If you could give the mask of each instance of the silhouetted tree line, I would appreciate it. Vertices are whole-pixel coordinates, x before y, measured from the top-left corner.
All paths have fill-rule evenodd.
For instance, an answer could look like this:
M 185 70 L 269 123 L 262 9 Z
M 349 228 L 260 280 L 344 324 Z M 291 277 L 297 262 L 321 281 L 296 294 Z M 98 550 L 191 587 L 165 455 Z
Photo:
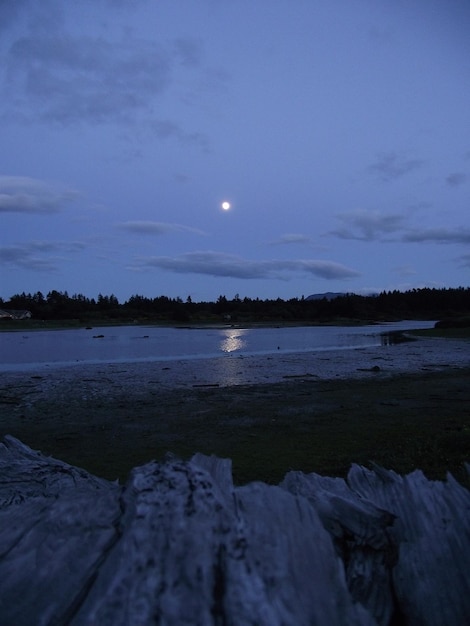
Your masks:
M 377 321 L 408 319 L 438 319 L 470 316 L 470 288 L 458 288 L 436 289 L 426 288 L 407 291 L 385 291 L 375 296 L 365 296 L 346 294 L 330 300 L 326 299 L 293 298 L 288 300 L 276 299 L 242 298 L 237 294 L 231 301 L 221 294 L 216 302 L 193 302 L 190 296 L 185 300 L 163 296 L 152 298 L 136 295 L 131 296 L 126 302 L 120 303 L 115 295 L 98 295 L 97 300 L 77 293 L 71 296 L 66 292 L 52 291 L 45 296 L 40 292 L 33 294 L 22 293 L 12 296 L 7 302 L 0 298 L 0 308 L 31 311 L 33 318 L 44 320 L 77 320 L 85 323 L 93 320 L 155 322 L 206 322 L 223 320 L 234 323 L 247 322 L 291 322 L 324 323 L 338 321 Z

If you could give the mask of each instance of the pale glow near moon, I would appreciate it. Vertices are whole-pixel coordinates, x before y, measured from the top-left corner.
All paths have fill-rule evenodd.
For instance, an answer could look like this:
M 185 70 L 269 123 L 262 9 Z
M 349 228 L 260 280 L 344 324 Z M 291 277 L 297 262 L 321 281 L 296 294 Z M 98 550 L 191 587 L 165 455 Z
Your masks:
M 223 201 L 225 202 L 222 202 L 221 206 L 224 211 L 228 211 L 231 207 L 231 204 L 227 201 Z

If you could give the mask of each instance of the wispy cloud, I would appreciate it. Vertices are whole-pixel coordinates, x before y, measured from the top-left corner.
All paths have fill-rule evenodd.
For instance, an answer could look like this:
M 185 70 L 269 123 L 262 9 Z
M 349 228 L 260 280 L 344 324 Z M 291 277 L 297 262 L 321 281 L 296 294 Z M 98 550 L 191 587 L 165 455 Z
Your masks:
M 125 221 L 117 224 L 118 228 L 125 230 L 131 233 L 146 235 L 162 235 L 173 232 L 186 232 L 198 235 L 206 235 L 206 233 L 199 229 L 179 224 L 153 221 Z
M 162 93 L 170 83 L 170 62 L 167 54 L 154 42 L 123 40 L 119 42 L 111 42 L 103 38 L 62 36 L 43 36 L 24 37 L 14 42 L 6 58 L 8 85 L 24 114 L 32 112 L 31 102 L 36 103 L 35 114 L 46 120 L 67 123 L 85 119 L 89 122 L 99 123 L 104 121 L 125 119 L 131 113 L 148 110 L 150 98 Z
M 271 241 L 269 245 L 303 245 L 311 243 L 311 239 L 305 235 L 299 234 L 284 234 L 278 239 Z
M 60 27 L 47 30 L 42 27 L 23 26 L 22 31 L 4 52 L 1 87 L 0 116 L 5 120 L 32 123 L 40 122 L 62 126 L 116 124 L 144 130 L 147 137 L 153 136 L 162 139 L 172 139 L 208 150 L 208 137 L 197 129 L 187 129 L 184 121 L 170 118 L 162 105 L 162 98 L 177 85 L 183 92 L 186 84 L 203 83 L 207 75 L 215 72 L 203 64 L 203 44 L 192 36 L 178 38 L 173 41 L 139 38 L 132 36 L 131 30 L 112 32 L 97 20 L 86 36 L 77 36 L 66 23 L 66 12 L 60 11 L 54 3 L 43 2 L 41 19 L 44 24 L 49 14 L 51 23 L 60 22 Z M 17 12 L 7 7 L 3 11 L 12 19 Z M 225 74 L 218 82 L 223 86 L 228 78 Z M 84 12 L 80 17 L 89 20 Z
M 457 228 L 453 230 L 446 228 L 425 228 L 421 230 L 415 230 L 406 232 L 403 236 L 403 241 L 417 243 L 421 242 L 443 244 L 470 244 L 470 229 L 466 228 Z
M 13 176 L 0 176 L 0 212 L 27 213 L 45 214 L 58 212 L 66 207 L 65 206 L 79 197 L 79 193 L 71 189 L 61 189 L 55 186 L 33 178 Z
M 468 178 L 467 174 L 466 174 L 462 172 L 458 172 L 450 174 L 446 177 L 446 181 L 448 185 L 452 187 L 456 187 L 461 185 L 467 182 Z
M 335 217 L 341 222 L 340 226 L 329 233 L 343 239 L 351 239 L 367 241 L 381 240 L 385 235 L 389 235 L 396 232 L 402 228 L 405 221 L 405 216 L 400 214 L 387 214 L 374 210 L 358 210 L 339 214 Z
M 425 162 L 424 160 L 414 158 L 410 158 L 400 153 L 390 151 L 392 152 L 383 153 L 379 155 L 374 163 L 370 165 L 369 170 L 372 173 L 377 175 L 382 181 L 390 181 L 398 179 L 422 167 Z
M 291 261 L 290 269 L 295 272 L 298 271 L 310 274 L 313 274 L 322 278 L 331 280 L 353 278 L 361 275 L 359 272 L 342 264 L 333 261 L 313 260 L 298 260 L 296 261 Z M 286 270 L 290 267 L 286 265 Z
M 193 273 L 221 277 L 252 279 L 288 279 L 291 274 L 311 274 L 330 280 L 352 278 L 360 275 L 357 271 L 353 269 L 332 261 L 320 260 L 249 260 L 236 256 L 210 251 L 188 253 L 175 257 L 162 256 L 137 259 L 135 269 L 156 268 L 178 273 L 189 274 Z
M 360 210 L 340 214 L 336 216 L 342 225 L 328 233 L 343 239 L 350 239 L 362 241 L 380 241 L 384 242 L 399 241 L 406 243 L 466 244 L 470 243 L 470 229 L 464 227 L 448 228 L 441 227 L 437 228 L 410 229 L 406 223 L 407 216 L 399 214 L 387 214 L 377 211 Z
M 0 263 L 13 268 L 21 268 L 39 272 L 44 271 L 55 271 L 59 269 L 62 264 L 69 261 L 71 253 L 77 253 L 81 251 L 85 248 L 85 244 L 78 242 L 51 242 L 38 241 L 6 246 L 0 246 Z
M 153 119 L 151 120 L 147 120 L 146 129 L 158 138 L 163 140 L 170 139 L 176 139 L 182 144 L 192 144 L 199 147 L 205 151 L 209 151 L 210 147 L 210 143 L 208 138 L 204 133 L 198 132 L 189 132 L 176 122 L 169 120 L 161 120 Z

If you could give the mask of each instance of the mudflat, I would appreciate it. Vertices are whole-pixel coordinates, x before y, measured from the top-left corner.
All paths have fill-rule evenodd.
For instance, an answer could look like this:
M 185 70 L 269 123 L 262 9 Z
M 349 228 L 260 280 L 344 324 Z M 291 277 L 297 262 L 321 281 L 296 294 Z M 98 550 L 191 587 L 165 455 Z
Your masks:
M 422 340 L 385 348 L 315 353 L 170 362 L 81 365 L 65 368 L 50 367 L 0 373 L 0 435 L 11 434 L 31 447 L 106 478 L 125 480 L 131 468 L 170 453 L 186 459 L 196 452 L 232 458 L 235 482 L 242 483 L 256 479 L 277 484 L 290 469 L 343 477 L 353 462 L 368 466 L 371 461 L 404 474 L 418 468 L 430 478 L 444 478 L 447 470 L 464 483 L 467 479 L 463 462 L 470 462 L 470 345 L 468 341 Z

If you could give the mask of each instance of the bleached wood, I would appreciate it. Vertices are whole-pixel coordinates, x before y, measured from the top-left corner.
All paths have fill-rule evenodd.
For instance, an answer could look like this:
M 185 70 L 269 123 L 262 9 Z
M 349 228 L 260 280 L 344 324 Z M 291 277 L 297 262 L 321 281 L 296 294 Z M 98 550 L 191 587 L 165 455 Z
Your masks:
M 280 486 L 292 493 L 305 497 L 317 512 L 324 526 L 333 538 L 338 553 L 344 562 L 348 587 L 354 600 L 364 605 L 374 617 L 379 625 L 388 625 L 395 610 L 393 595 L 392 576 L 392 566 L 396 563 L 397 549 L 392 528 L 395 518 L 389 512 L 374 505 L 371 501 L 361 498 L 351 490 L 343 479 L 324 477 L 314 474 L 304 474 L 300 472 L 288 472 Z
M 446 482 L 428 481 L 419 471 L 404 477 L 378 467 L 371 471 L 354 465 L 346 480 L 290 471 L 279 487 L 256 483 L 238 487 L 233 485 L 230 460 L 196 454 L 188 463 L 175 459 L 149 463 L 133 470 L 125 486 L 109 482 L 31 450 L 10 436 L 0 444 L 0 624 L 19 626 L 73 626 L 220 625 L 302 626 L 307 625 L 387 625 L 399 615 L 403 624 L 466 624 L 469 613 L 470 493 L 450 476 Z
M 348 483 L 357 494 L 370 500 L 387 509 L 396 516 L 395 531 L 399 547 L 399 559 L 393 570 L 393 584 L 398 603 L 407 617 L 407 625 L 441 626 L 445 624 L 466 624 L 470 622 L 470 492 L 449 475 L 446 482 L 428 480 L 419 470 L 403 477 L 376 467 L 374 472 L 354 464 L 348 474 Z
M 120 516 L 119 489 L 117 485 L 94 477 L 81 470 L 34 452 L 13 438 L 7 437 L 0 446 L 0 624 L 19 626 L 40 626 L 48 624 L 65 624 L 87 590 L 106 552 L 118 537 L 116 526 Z

